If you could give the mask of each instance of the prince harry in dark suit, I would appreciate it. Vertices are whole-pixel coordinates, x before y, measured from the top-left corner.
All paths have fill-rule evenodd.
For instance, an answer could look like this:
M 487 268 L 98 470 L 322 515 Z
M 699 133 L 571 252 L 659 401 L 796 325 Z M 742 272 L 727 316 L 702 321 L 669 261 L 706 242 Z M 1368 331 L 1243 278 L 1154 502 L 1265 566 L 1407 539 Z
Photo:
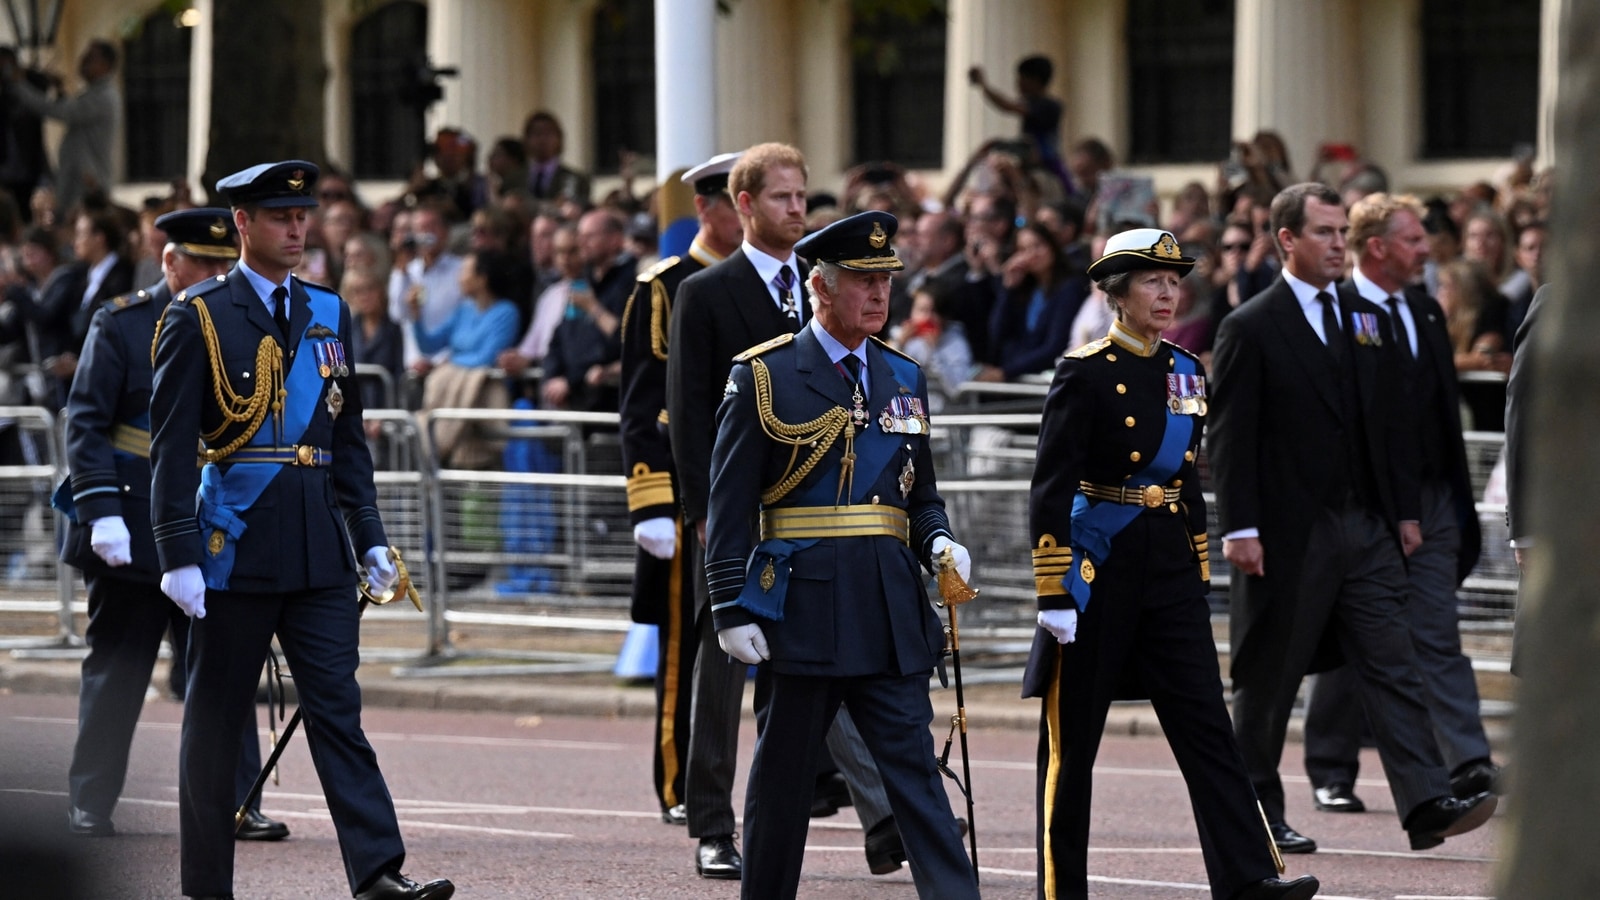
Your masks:
M 1290 714 L 1301 677 L 1348 659 L 1361 675 L 1363 702 L 1411 849 L 1427 849 L 1486 822 L 1496 803 L 1488 792 L 1456 799 L 1434 740 L 1405 611 L 1406 557 L 1421 544 L 1416 445 L 1407 430 L 1405 394 L 1397 390 L 1399 360 L 1385 312 L 1334 283 L 1343 275 L 1348 220 L 1335 190 L 1308 182 L 1282 190 L 1271 206 L 1271 226 L 1285 263 L 1278 281 L 1222 321 L 1213 358 L 1214 389 L 1208 447 L 1227 559 L 1236 573 L 1230 597 L 1234 723 L 1240 748 L 1278 846 L 1285 852 L 1313 853 L 1317 845 L 1288 826 L 1278 766 Z

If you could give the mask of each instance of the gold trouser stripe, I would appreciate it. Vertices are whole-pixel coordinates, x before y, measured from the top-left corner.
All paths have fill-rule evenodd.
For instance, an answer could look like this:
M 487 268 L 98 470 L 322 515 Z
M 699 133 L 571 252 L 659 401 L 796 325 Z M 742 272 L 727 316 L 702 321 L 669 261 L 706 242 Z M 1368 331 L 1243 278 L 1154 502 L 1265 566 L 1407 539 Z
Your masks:
M 909 543 L 909 518 L 905 511 L 895 507 L 871 504 L 832 507 L 787 507 L 761 511 L 761 539 L 811 539 L 884 535 L 897 538 L 903 543 Z
M 678 772 L 676 721 L 679 684 L 682 677 L 680 651 L 686 624 L 682 609 L 682 559 L 684 552 L 682 518 L 676 518 L 675 523 L 677 551 L 671 561 L 667 592 L 666 639 L 661 651 L 664 655 L 662 692 L 660 707 L 660 741 L 658 751 L 661 757 L 662 775 L 661 795 L 664 806 L 669 809 L 679 804 L 674 787 Z
M 123 451 L 142 458 L 149 458 L 150 452 L 151 435 L 150 431 L 125 424 L 119 424 L 113 427 L 110 436 L 114 449 Z
M 661 505 L 671 506 L 675 503 L 670 472 L 649 472 L 629 477 L 626 483 L 627 498 L 630 511 Z
M 1058 647 L 1056 652 L 1055 672 L 1043 703 L 1046 720 L 1049 745 L 1049 755 L 1042 801 L 1043 810 L 1042 861 L 1043 877 L 1043 892 L 1046 900 L 1055 900 L 1057 893 L 1052 834 L 1056 797 L 1062 759 L 1061 725 L 1059 708 L 1062 658 L 1062 648 Z

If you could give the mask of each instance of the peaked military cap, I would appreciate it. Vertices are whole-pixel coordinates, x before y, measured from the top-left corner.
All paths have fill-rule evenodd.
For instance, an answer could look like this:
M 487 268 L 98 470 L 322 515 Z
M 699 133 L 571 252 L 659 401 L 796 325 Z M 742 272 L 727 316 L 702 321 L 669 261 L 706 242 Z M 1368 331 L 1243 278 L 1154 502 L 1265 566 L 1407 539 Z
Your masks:
M 1196 259 L 1183 256 L 1178 242 L 1170 232 L 1155 228 L 1137 228 L 1118 233 L 1108 239 L 1102 256 L 1088 267 L 1088 276 L 1096 281 L 1120 273 L 1151 269 L 1170 269 L 1184 276 L 1192 269 Z
M 169 243 L 190 256 L 214 259 L 237 259 L 239 254 L 236 245 L 236 231 L 230 210 L 216 207 L 203 207 L 173 211 L 158 217 L 153 224 L 167 234 Z
M 692 185 L 696 194 L 714 196 L 726 192 L 730 173 L 735 163 L 743 154 L 743 150 L 717 155 L 687 171 L 681 178 L 682 182 Z
M 312 188 L 319 176 L 318 166 L 300 159 L 280 162 L 260 164 L 222 178 L 217 183 L 217 188 L 234 208 L 251 204 L 263 207 L 314 207 L 318 205 Z
M 795 253 L 813 263 L 826 262 L 854 271 L 892 271 L 904 269 L 904 264 L 896 255 L 890 243 L 898 228 L 898 220 L 891 214 L 879 211 L 867 211 L 837 221 L 807 236 L 795 245 Z

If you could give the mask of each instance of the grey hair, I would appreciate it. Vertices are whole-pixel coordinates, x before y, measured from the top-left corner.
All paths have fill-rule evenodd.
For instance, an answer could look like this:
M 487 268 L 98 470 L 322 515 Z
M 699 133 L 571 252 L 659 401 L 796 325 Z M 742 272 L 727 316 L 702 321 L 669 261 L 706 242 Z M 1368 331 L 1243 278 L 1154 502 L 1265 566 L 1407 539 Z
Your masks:
M 808 278 L 806 283 L 807 295 L 813 311 L 817 309 L 818 299 L 815 284 L 815 279 L 820 276 L 821 280 L 825 283 L 830 294 L 837 294 L 840 268 L 837 264 L 825 261 L 818 261 L 813 264 L 812 277 Z
M 1096 283 L 1098 288 L 1106 295 L 1108 301 L 1112 301 L 1116 298 L 1126 296 L 1131 284 L 1134 275 L 1134 271 L 1124 271 L 1105 276 Z

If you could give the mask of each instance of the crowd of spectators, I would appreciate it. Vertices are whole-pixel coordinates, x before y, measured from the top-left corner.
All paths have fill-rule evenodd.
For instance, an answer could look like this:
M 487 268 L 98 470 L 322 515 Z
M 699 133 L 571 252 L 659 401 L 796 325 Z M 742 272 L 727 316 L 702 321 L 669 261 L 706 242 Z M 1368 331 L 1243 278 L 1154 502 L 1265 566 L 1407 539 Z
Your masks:
M 1133 226 L 1170 229 L 1199 264 L 1183 283 L 1180 319 L 1167 338 L 1205 357 L 1219 321 L 1272 282 L 1280 266 L 1266 211 L 1274 193 L 1303 178 L 1331 184 L 1348 202 L 1389 185 L 1382 169 L 1347 145 L 1324 146 L 1309 171 L 1296 172 L 1281 137 L 1268 131 L 1234 144 L 1211 185 L 1191 182 L 1162 204 L 1148 179 L 1120 170 L 1111 146 L 1093 137 L 1062 143 L 1060 103 L 1048 96 L 1049 61 L 1032 57 L 1018 66 L 1017 95 L 1007 96 L 975 69 L 970 80 L 991 104 L 1022 119 L 1018 138 L 987 141 L 971 155 L 942 194 L 893 161 L 864 164 L 846 173 L 839 194 L 813 193 L 808 202 L 811 229 L 865 208 L 891 211 L 902 219 L 897 248 L 908 267 L 895 282 L 885 337 L 928 363 L 938 407 L 969 383 L 1039 379 L 1065 351 L 1106 333 L 1110 311 L 1084 274 L 1105 236 Z M 341 288 L 358 320 L 353 359 L 384 368 L 393 391 L 370 390 L 368 404 L 425 407 L 425 381 L 443 364 L 485 371 L 504 385 L 493 397 L 549 408 L 605 411 L 616 407 L 620 319 L 637 274 L 654 261 L 654 190 L 634 194 L 634 157 L 624 153 L 621 187 L 592 198 L 590 178 L 564 161 L 562 124 L 546 111 L 528 115 L 520 137 L 498 137 L 483 154 L 475 137 L 455 127 L 437 131 L 425 163 L 400 193 L 371 205 L 357 194 L 354 179 L 334 165 L 324 167 L 301 277 Z M 55 196 L 0 191 L 0 338 L 12 374 L 31 363 L 38 369 L 30 387 L 0 373 L 9 396 L 52 405 L 64 394 L 90 310 L 103 299 L 153 281 L 163 238 L 153 220 L 164 211 L 193 203 L 183 181 L 137 210 L 116 206 L 91 181 L 75 206 L 55 214 Z M 1506 372 L 1512 336 L 1543 276 L 1541 256 L 1552 176 L 1521 156 L 1494 179 L 1426 199 L 1432 256 L 1424 278 L 1447 312 L 1461 372 Z M 16 116 L 34 114 L 20 102 L 9 107 Z M 1482 425 L 1496 419 L 1486 403 Z

